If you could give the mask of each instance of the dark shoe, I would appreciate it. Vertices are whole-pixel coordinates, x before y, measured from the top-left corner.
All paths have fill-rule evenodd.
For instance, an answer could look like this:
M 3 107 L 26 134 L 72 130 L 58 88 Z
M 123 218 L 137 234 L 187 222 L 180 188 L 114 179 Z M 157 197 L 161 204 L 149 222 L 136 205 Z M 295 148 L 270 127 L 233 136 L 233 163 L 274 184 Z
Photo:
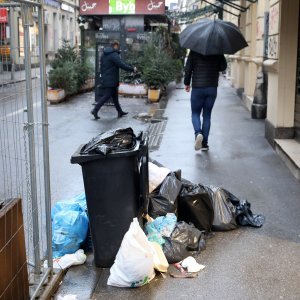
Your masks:
M 101 119 L 100 118 L 94 110 L 93 109 L 90 113 L 93 115 L 95 120 Z
M 208 151 L 209 149 L 209 148 L 208 144 L 202 144 L 201 151 Z
M 118 118 L 120 118 L 128 114 L 128 112 L 125 112 L 123 111 L 118 113 Z

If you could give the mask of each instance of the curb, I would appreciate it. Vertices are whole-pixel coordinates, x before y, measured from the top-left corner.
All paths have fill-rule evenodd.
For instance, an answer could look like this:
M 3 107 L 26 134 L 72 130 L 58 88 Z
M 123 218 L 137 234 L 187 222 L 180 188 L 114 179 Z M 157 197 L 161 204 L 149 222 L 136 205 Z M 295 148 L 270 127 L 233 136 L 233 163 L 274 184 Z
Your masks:
M 26 81 L 26 78 L 22 79 L 13 81 L 3 82 L 5 83 L 0 83 L 1 86 L 4 86 L 13 84 L 20 83 Z M 37 76 L 35 76 L 30 79 L 36 79 L 40 77 Z

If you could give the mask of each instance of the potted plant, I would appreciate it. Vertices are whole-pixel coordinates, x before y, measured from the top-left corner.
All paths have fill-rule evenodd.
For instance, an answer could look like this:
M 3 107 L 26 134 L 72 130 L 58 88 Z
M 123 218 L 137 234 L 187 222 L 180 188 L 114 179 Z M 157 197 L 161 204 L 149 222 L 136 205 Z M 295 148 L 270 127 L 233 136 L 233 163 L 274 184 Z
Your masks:
M 140 97 L 147 96 L 147 87 L 141 77 L 141 76 L 140 72 L 136 73 L 128 73 L 127 71 L 121 70 L 120 71 L 120 83 L 118 91 L 119 94 L 125 96 L 133 96 Z M 142 52 L 133 48 L 128 45 L 127 47 L 128 51 L 127 51 L 125 59 L 127 64 L 134 66 L 138 66 L 138 59 L 142 54 Z
M 162 73 L 159 64 L 158 60 L 153 60 L 150 62 L 149 60 L 149 65 L 144 68 L 143 73 L 143 78 L 148 87 L 148 99 L 152 102 L 156 102 L 158 101 L 160 97 L 160 93 L 162 84 L 162 80 L 164 80 L 161 75 Z
M 75 47 L 70 46 L 68 41 L 64 40 L 62 48 L 58 49 L 58 52 L 55 59 L 51 63 L 51 69 L 48 74 L 48 82 L 49 87 L 47 91 L 47 96 L 48 100 L 52 103 L 56 103 L 60 102 L 65 99 L 66 96 L 76 94 L 85 85 L 88 78 L 91 72 L 89 66 L 84 59 L 82 61 L 77 51 L 76 53 Z
M 56 103 L 60 102 L 65 98 L 67 94 L 69 95 L 76 92 L 75 71 L 74 67 L 72 62 L 67 62 L 62 65 L 49 71 L 49 84 L 50 88 L 48 88 L 47 92 L 47 96 L 48 100 L 52 103 Z
M 165 28 L 158 28 L 156 32 L 152 32 L 151 37 L 148 42 L 144 47 L 143 51 L 143 55 L 139 58 L 138 63 L 142 71 L 142 78 L 148 87 L 148 97 L 150 101 L 158 101 L 162 92 L 166 91 L 166 88 L 169 83 L 174 80 L 181 80 L 182 74 L 182 62 L 180 61 L 181 53 L 178 53 L 176 39 L 173 38 Z
M 172 58 L 164 49 L 150 42 L 150 43 L 145 46 L 144 50 L 143 55 L 139 62 L 142 70 L 142 78 L 148 87 L 148 99 L 153 102 L 158 101 L 160 97 L 161 91 L 170 81 L 174 80 L 174 70 Z

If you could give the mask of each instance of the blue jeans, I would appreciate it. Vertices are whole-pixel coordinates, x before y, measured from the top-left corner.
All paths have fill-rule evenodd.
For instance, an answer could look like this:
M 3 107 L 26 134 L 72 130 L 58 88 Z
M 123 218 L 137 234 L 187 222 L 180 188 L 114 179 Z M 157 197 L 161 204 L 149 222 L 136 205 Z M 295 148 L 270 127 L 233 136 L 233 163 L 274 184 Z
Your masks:
M 203 145 L 206 145 L 208 142 L 208 138 L 210 129 L 211 121 L 211 114 L 217 95 L 217 87 L 204 87 L 202 88 L 192 88 L 191 97 L 192 122 L 194 128 L 195 136 L 200 133 L 203 135 Z M 202 112 L 203 123 L 201 127 L 201 121 L 200 116 Z

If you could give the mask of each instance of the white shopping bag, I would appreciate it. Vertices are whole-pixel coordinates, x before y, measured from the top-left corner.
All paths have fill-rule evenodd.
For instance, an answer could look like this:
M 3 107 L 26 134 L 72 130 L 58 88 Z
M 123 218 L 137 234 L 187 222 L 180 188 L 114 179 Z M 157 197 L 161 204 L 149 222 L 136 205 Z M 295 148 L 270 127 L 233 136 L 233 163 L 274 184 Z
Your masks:
M 155 277 L 153 251 L 144 232 L 139 225 L 137 218 L 134 218 L 129 228 L 122 241 L 121 246 L 118 252 L 114 263 L 110 270 L 110 275 L 107 282 L 108 285 L 120 287 L 138 287 L 146 284 Z
M 171 171 L 168 169 L 164 167 L 159 167 L 156 165 L 150 162 L 149 162 L 148 166 L 149 172 L 149 193 L 150 193 L 163 182 L 166 177 Z

